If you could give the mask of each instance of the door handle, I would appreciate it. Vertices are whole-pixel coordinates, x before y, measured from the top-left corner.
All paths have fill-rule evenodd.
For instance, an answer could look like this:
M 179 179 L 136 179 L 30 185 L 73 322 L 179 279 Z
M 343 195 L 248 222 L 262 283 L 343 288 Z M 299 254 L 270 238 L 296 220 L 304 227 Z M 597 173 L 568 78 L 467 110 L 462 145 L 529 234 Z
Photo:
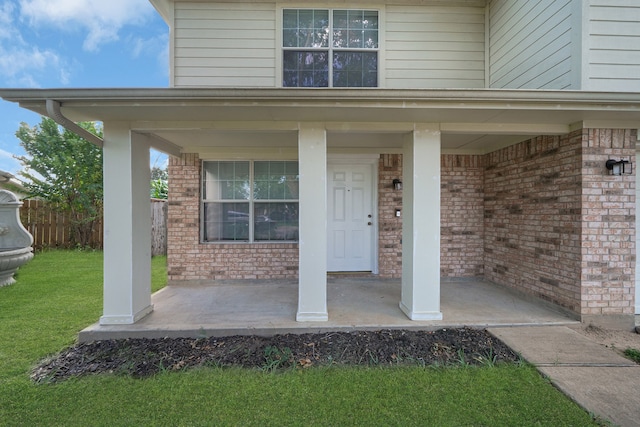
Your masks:
M 368 222 L 367 226 L 368 225 L 371 226 L 372 224 L 372 222 Z

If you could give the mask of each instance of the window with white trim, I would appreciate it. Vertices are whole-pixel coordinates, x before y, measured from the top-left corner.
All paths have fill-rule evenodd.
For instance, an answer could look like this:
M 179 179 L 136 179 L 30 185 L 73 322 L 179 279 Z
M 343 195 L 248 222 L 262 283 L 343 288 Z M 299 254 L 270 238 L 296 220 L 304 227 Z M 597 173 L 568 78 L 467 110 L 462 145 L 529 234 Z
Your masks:
M 366 10 L 283 9 L 283 87 L 378 87 L 378 38 L 379 32 L 378 11 Z
M 203 242 L 223 242 L 298 241 L 299 174 L 297 161 L 203 161 L 202 206 L 203 217 L 202 238 Z

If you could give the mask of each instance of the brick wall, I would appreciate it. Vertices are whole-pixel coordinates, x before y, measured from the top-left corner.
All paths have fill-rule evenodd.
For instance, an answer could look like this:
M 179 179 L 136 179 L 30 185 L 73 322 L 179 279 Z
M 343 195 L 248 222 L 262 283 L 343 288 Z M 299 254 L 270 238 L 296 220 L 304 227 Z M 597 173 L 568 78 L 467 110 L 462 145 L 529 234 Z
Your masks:
M 581 312 L 584 320 L 603 315 L 633 319 L 634 309 L 635 256 L 635 175 L 609 176 L 603 166 L 608 158 L 621 159 L 630 159 L 635 166 L 635 145 L 637 138 L 637 130 L 583 129 L 581 136 L 581 145 L 583 153 L 582 174 L 582 225 L 580 242 L 581 246 Z
M 580 243 L 579 239 L 581 203 L 581 131 L 563 136 L 541 136 L 486 155 L 485 188 L 485 276 L 488 280 L 522 290 L 576 312 L 580 310 Z
M 442 155 L 441 160 L 441 277 L 482 277 L 484 273 L 484 226 L 483 222 L 484 214 L 484 157 L 476 155 Z
M 396 208 L 402 210 L 402 191 L 394 190 L 393 179 L 402 179 L 402 154 L 382 154 L 379 161 L 378 179 L 378 252 L 379 276 L 383 278 L 400 278 L 402 273 L 402 217 L 395 217 Z
M 535 295 L 584 316 L 618 315 L 625 316 L 633 314 L 635 266 L 635 175 L 609 176 L 603 165 L 608 158 L 629 158 L 635 164 L 636 131 L 598 130 L 581 129 L 563 136 L 540 136 L 483 156 L 463 155 L 443 155 L 441 162 L 441 277 L 481 277 Z M 169 280 L 262 279 L 297 278 L 298 244 L 200 244 L 200 177 L 201 163 L 196 154 L 187 154 L 170 160 L 169 225 L 168 238 Z M 396 154 L 380 156 L 378 169 L 379 273 L 384 279 L 401 277 L 402 236 L 402 218 L 395 216 L 395 209 L 402 209 L 402 192 L 393 189 L 393 179 L 402 177 L 402 156 Z
M 169 157 L 169 186 L 170 190 L 168 196 L 168 221 L 167 242 L 168 272 L 169 280 L 179 280 L 192 276 L 192 270 L 200 268 L 188 254 L 195 254 L 197 250 L 197 244 L 199 240 L 199 197 L 200 163 L 196 154 L 183 154 L 181 158 Z
M 486 158 L 485 185 L 485 277 L 491 281 L 513 287 L 545 299 L 582 315 L 583 320 L 590 316 L 613 315 L 627 316 L 633 313 L 633 291 L 635 272 L 635 175 L 610 176 L 603 165 L 608 158 L 629 158 L 635 163 L 635 131 L 596 130 L 582 129 L 565 136 L 542 136 L 489 154 Z
M 484 268 L 483 259 L 484 246 L 483 237 L 483 195 L 484 157 L 475 155 L 443 155 L 441 166 L 441 277 L 482 277 Z M 385 154 L 380 157 L 379 168 L 378 197 L 379 203 L 379 275 L 383 278 L 400 278 L 402 273 L 402 217 L 395 217 L 395 209 L 402 209 L 402 192 L 393 189 L 393 178 L 402 178 L 402 154 Z
M 171 158 L 169 164 L 170 187 L 169 196 L 169 207 L 168 258 L 169 280 L 201 280 L 297 278 L 298 270 L 298 244 L 248 244 L 200 243 L 199 216 L 200 180 L 201 162 L 196 154 L 185 154 L 180 158 Z M 402 177 L 402 166 L 401 155 L 394 154 L 380 156 L 379 167 L 378 198 L 379 242 L 379 275 L 383 278 L 401 278 L 402 234 L 402 218 L 395 217 L 395 208 L 402 208 L 402 192 L 393 189 L 393 179 Z
M 298 270 L 298 245 L 290 243 L 246 244 L 220 243 L 200 243 L 200 214 L 201 162 L 196 154 L 183 154 L 181 158 L 170 158 L 169 167 L 170 184 L 169 199 L 168 264 L 169 280 L 175 281 L 188 280 L 254 279 L 296 278 Z

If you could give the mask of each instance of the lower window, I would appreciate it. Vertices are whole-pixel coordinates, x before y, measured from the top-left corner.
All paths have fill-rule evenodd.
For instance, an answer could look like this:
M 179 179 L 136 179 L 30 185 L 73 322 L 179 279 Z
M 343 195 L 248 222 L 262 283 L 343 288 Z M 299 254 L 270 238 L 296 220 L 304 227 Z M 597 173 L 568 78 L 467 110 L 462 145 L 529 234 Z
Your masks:
M 205 161 L 203 165 L 202 203 L 203 207 L 203 242 L 237 241 L 246 242 L 271 241 L 298 241 L 298 188 L 299 178 L 297 161 Z

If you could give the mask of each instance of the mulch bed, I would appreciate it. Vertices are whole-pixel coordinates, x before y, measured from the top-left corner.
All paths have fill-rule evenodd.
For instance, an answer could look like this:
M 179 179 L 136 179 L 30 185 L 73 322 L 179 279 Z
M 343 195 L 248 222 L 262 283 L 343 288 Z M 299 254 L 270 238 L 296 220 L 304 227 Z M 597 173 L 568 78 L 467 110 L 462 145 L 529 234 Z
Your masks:
M 314 366 L 343 365 L 387 366 L 392 365 L 491 365 L 502 362 L 512 363 L 520 361 L 519 356 L 503 343 L 485 330 L 465 328 L 430 331 L 390 330 L 294 334 L 286 334 L 269 337 L 255 336 L 236 336 L 196 339 L 141 339 L 109 340 L 78 344 L 43 362 L 33 370 L 31 377 L 35 382 L 52 382 L 89 374 L 110 373 L 126 374 L 136 377 L 147 377 L 166 370 L 180 370 L 191 367 L 206 366 L 240 367 L 267 370 L 306 368 Z

